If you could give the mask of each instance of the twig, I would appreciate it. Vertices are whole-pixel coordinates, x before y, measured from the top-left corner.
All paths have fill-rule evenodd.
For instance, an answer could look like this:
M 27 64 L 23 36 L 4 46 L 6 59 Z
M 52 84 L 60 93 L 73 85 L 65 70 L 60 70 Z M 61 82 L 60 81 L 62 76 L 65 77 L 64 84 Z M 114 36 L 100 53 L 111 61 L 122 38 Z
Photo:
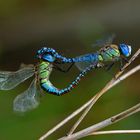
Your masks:
M 85 117 L 90 110 L 97 101 L 106 91 L 107 88 L 108 90 L 108 88 L 112 83 L 113 85 L 113 81 L 114 83 L 116 79 L 119 78 L 119 77 L 124 71 L 135 59 L 140 53 L 140 49 L 138 49 L 138 50 L 131 58 L 128 62 L 129 63 L 126 63 L 123 67 L 115 76 L 115 78 L 111 78 L 113 79 L 109 81 L 101 91 L 96 94 L 93 98 L 94 98 L 90 104 L 85 110 L 83 113 L 73 126 L 70 130 L 67 135 L 71 135 L 75 130 L 81 122 Z
M 118 114 L 107 119 L 103 121 L 93 125 L 87 128 L 73 134 L 69 136 L 58 139 L 61 140 L 71 140 L 78 139 L 82 138 L 91 134 L 95 131 L 99 130 L 103 128 L 113 124 L 123 119 L 127 118 L 127 117 L 132 115 L 140 111 L 140 103 L 138 103 L 138 104 Z
M 77 115 L 86 108 L 90 105 L 93 105 L 91 103 L 96 99 L 94 98 L 98 98 L 96 97 L 100 94 L 99 93 L 97 94 L 93 97 L 87 102 L 75 111 L 71 114 L 58 124 L 50 130 L 45 134 L 39 138 L 39 140 L 43 140 L 53 133 L 54 132 L 61 127 L 66 123 L 71 120 L 71 119 Z M 139 55 L 140 51 L 140 49 L 135 53 L 138 53 L 134 55 L 132 61 L 131 62 Z M 107 88 L 103 88 L 100 93 L 103 93 L 107 91 L 108 90 L 104 90 Z M 112 82 L 113 81 L 109 82 L 108 84 Z M 123 71 L 122 69 L 122 71 L 121 74 Z M 119 75 L 121 75 L 120 73 Z
M 110 131 L 99 131 L 91 133 L 90 135 L 97 135 L 110 134 L 140 134 L 140 130 L 114 130 Z

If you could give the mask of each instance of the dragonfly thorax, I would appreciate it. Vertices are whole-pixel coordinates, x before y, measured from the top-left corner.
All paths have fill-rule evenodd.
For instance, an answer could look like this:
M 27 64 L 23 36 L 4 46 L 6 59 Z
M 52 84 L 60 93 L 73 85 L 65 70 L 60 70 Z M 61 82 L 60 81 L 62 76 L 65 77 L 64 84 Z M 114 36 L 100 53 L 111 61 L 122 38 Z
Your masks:
M 40 81 L 41 80 L 45 80 L 43 79 L 48 80 L 50 75 L 50 74 L 52 70 L 52 64 L 51 64 L 48 62 L 42 61 L 39 65 L 38 73 Z
M 113 45 L 107 46 L 101 49 L 98 53 L 98 60 L 101 61 L 117 61 L 120 57 L 120 52 L 117 45 L 111 44 Z

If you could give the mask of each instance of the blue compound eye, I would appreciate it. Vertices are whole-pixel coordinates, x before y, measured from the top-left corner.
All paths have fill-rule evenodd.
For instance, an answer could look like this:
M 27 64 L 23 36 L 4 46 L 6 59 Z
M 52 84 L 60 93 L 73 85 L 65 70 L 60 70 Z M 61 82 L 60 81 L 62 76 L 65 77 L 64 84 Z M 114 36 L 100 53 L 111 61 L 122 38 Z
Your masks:
M 54 62 L 55 61 L 55 57 L 54 57 L 50 54 L 44 54 L 42 57 L 43 60 L 50 62 Z
M 121 52 L 125 57 L 129 57 L 131 54 L 132 49 L 130 45 L 122 44 L 120 44 L 119 47 Z
M 54 62 L 56 58 L 55 53 L 56 55 L 56 51 L 54 49 L 50 48 L 43 47 L 42 49 L 41 47 L 41 49 L 37 51 L 37 56 L 36 54 L 37 58 L 42 59 L 49 62 Z
M 44 53 L 45 53 L 47 49 L 48 48 L 45 47 L 41 48 L 41 49 L 37 51 L 37 58 L 41 59 Z

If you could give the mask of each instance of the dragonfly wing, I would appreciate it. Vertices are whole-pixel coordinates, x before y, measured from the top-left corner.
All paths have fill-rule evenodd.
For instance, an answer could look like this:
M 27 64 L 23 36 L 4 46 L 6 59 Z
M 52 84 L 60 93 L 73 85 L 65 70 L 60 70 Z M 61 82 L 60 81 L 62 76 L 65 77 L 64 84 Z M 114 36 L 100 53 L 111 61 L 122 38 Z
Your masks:
M 92 47 L 100 47 L 101 48 L 108 45 L 111 45 L 116 35 L 115 34 L 111 34 L 113 35 L 110 35 L 103 39 L 97 40 L 93 45 L 92 43 Z
M 38 92 L 35 80 L 33 80 L 28 89 L 19 95 L 14 99 L 13 106 L 13 110 L 16 112 L 25 112 L 31 110 L 35 108 L 39 105 L 39 90 Z
M 91 64 L 93 63 L 89 62 L 78 62 L 74 64 L 76 65 L 76 67 L 81 71 L 82 71 L 86 68 Z
M 13 72 L 4 71 L 0 71 L 0 90 L 9 90 L 14 88 L 21 83 L 30 77 L 34 75 L 34 68 L 33 66 L 30 66 L 22 68 L 17 71 Z

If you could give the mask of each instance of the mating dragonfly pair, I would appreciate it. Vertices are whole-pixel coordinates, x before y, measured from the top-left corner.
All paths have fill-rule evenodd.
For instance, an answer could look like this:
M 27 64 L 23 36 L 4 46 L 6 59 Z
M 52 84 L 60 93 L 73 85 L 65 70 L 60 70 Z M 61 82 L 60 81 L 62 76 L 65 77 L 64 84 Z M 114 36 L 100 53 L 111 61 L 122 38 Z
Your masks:
M 120 61 L 122 66 L 122 61 L 126 61 L 127 63 L 127 59 L 131 54 L 131 46 L 124 44 L 115 45 L 113 44 L 112 43 L 114 37 L 112 37 L 105 40 L 98 40 L 94 46 L 99 46 L 100 48 L 96 53 L 92 52 L 88 54 L 86 54 L 73 58 L 68 58 L 61 55 L 51 48 L 44 47 L 39 50 L 38 51 L 36 55 L 37 59 L 39 60 L 38 64 L 34 65 L 30 65 L 22 66 L 19 70 L 14 72 L 4 71 L 0 71 L 0 90 L 10 90 L 14 88 L 21 83 L 33 76 L 35 77 L 31 84 L 27 90 L 20 94 L 14 99 L 13 106 L 14 111 L 23 112 L 33 109 L 37 107 L 39 103 L 39 99 L 40 92 L 39 87 L 42 91 L 42 89 L 48 93 L 56 95 L 62 95 L 69 92 L 80 82 L 82 76 L 83 78 L 87 73 L 93 69 L 97 68 L 104 67 L 106 62 L 111 62 L 109 63 L 111 64 L 107 65 L 109 70 L 110 69 L 116 61 Z M 56 69 L 63 72 L 66 72 L 70 70 L 74 64 L 75 64 L 80 71 L 81 71 L 74 81 L 70 83 L 67 87 L 63 89 L 59 89 L 54 86 L 49 79 L 51 73 L 53 69 Z M 67 70 L 63 70 L 59 65 L 60 64 L 66 64 L 64 63 L 69 63 L 71 64 Z

